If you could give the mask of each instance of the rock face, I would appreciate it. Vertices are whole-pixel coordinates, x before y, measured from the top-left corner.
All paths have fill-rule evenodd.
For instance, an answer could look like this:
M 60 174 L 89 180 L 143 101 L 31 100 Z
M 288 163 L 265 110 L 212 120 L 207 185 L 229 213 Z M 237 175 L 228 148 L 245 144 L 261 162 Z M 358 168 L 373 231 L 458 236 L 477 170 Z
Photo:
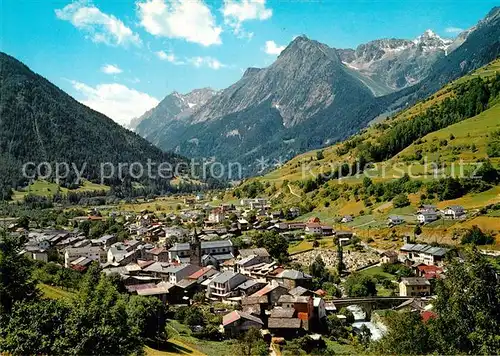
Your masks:
M 454 42 L 448 39 L 443 39 L 429 29 L 413 41 L 402 39 L 387 39 L 377 40 L 358 46 L 356 50 L 340 50 L 339 52 L 345 65 L 378 84 L 374 91 L 375 95 L 379 96 L 397 91 L 420 82 L 427 76 L 432 66 L 438 59 L 446 56 L 448 47 Z
M 476 26 L 460 34 L 455 40 L 443 39 L 429 29 L 413 40 L 399 39 L 382 39 L 363 44 L 354 49 L 336 49 L 303 36 L 296 37 L 268 68 L 248 68 L 240 80 L 220 92 L 204 89 L 186 95 L 170 94 L 155 108 L 141 117 L 135 131 L 162 148 L 197 157 L 214 157 L 223 162 L 236 160 L 243 164 L 246 174 L 255 174 L 257 169 L 251 167 L 257 158 L 286 159 L 301 152 L 333 143 L 355 133 L 373 119 L 384 112 L 398 109 L 433 92 L 445 83 L 489 62 L 499 54 L 499 8 L 495 8 Z
M 181 120 L 191 115 L 196 110 L 208 102 L 207 101 L 217 94 L 217 91 L 210 88 L 194 89 L 193 91 L 183 95 L 176 92 L 171 93 L 160 102 L 157 107 L 150 110 L 138 118 L 133 120 L 130 128 L 142 136 L 150 140 L 154 141 L 155 134 L 159 131 L 172 120 Z
M 316 41 L 311 40 L 304 36 L 299 36 L 281 53 L 276 61 L 268 68 L 257 70 L 253 68 L 248 70 L 242 79 L 210 101 L 193 115 L 192 122 L 197 123 L 218 119 L 230 114 L 242 111 L 268 102 L 270 107 L 275 108 L 281 116 L 285 127 L 291 127 L 313 116 L 333 104 L 337 92 L 347 90 L 357 95 L 371 97 L 368 89 L 358 80 L 350 75 L 343 66 L 336 50 Z

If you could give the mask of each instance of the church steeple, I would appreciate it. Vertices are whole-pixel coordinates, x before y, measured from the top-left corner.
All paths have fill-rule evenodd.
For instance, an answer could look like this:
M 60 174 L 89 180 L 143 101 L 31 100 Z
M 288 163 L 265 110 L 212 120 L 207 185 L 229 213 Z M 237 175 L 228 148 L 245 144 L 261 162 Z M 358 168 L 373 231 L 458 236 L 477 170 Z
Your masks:
M 198 236 L 197 231 L 195 226 L 191 239 L 190 244 L 190 264 L 201 266 L 201 243 Z

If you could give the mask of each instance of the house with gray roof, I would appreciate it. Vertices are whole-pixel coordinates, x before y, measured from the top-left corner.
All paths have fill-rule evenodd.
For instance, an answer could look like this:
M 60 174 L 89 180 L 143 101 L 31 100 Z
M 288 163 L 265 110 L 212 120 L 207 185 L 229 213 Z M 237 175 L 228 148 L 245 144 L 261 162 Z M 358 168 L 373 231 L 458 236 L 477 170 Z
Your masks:
M 201 241 L 201 252 L 202 256 L 207 255 L 213 256 L 217 261 L 225 261 L 234 258 L 234 248 L 233 244 L 231 240 L 218 240 L 214 241 Z M 168 251 L 169 262 L 178 261 L 182 262 L 189 258 L 191 252 L 191 248 L 190 243 L 175 243 Z
M 433 265 L 442 266 L 444 258 L 449 249 L 440 247 L 436 247 L 424 244 L 405 244 L 400 248 L 398 256 L 399 261 L 404 262 L 410 262 L 414 264 L 420 264 Z
M 282 284 L 289 289 L 292 289 L 299 286 L 308 287 L 312 281 L 312 276 L 305 273 L 304 272 L 291 269 L 286 269 L 281 272 L 275 276 L 276 280 Z
M 208 285 L 207 294 L 208 297 L 214 299 L 223 299 L 234 296 L 238 295 L 237 287 L 249 279 L 247 277 L 239 273 L 231 271 L 224 271 L 211 280 L 210 284 Z

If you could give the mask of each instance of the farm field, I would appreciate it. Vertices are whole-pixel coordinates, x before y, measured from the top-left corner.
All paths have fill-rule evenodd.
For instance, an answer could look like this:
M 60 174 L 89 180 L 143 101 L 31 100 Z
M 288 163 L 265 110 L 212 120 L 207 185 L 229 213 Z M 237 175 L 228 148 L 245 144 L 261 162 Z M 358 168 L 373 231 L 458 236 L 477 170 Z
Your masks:
M 84 180 L 82 185 L 79 188 L 70 190 L 66 188 L 62 187 L 55 183 L 49 182 L 45 180 L 37 180 L 27 187 L 20 190 L 15 190 L 13 196 L 13 201 L 17 201 L 22 200 L 25 196 L 29 194 L 37 196 L 44 196 L 48 197 L 53 196 L 58 193 L 62 194 L 66 194 L 69 192 L 74 192 L 79 193 L 89 191 L 98 191 L 102 190 L 106 191 L 111 189 L 107 186 L 94 183 Z

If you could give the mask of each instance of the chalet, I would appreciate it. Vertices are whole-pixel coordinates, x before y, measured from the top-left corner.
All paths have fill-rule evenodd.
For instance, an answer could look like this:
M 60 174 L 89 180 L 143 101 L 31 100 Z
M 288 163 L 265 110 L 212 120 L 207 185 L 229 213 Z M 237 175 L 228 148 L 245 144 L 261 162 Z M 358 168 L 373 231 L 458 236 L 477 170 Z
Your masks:
M 463 207 L 461 206 L 456 205 L 447 207 L 443 210 L 443 214 L 445 218 L 452 219 L 461 219 L 465 218 L 465 211 Z
M 425 224 L 438 220 L 438 216 L 437 212 L 433 211 L 422 211 L 417 214 L 417 219 L 418 223 Z
M 341 223 L 348 223 L 353 221 L 353 217 L 350 215 L 345 215 L 347 216 L 343 216 L 341 220 Z
M 389 216 L 387 220 L 387 224 L 390 226 L 394 226 L 403 224 L 405 221 L 402 217 L 398 216 Z
M 259 318 L 255 316 L 242 311 L 235 310 L 223 316 L 222 325 L 223 326 L 225 335 L 229 337 L 234 338 L 238 337 L 242 332 L 245 332 L 251 328 L 261 329 L 264 325 L 263 321 Z
M 175 285 L 171 287 L 167 296 L 167 301 L 168 299 L 169 304 L 188 304 L 195 294 L 201 290 L 201 286 L 195 280 L 185 279 L 187 278 L 179 280 Z
M 253 248 L 249 249 L 240 249 L 239 252 L 239 257 L 244 258 L 245 258 L 252 255 L 256 255 L 262 257 L 266 259 L 266 262 L 271 262 L 271 258 L 269 253 L 268 252 L 265 248 Z
M 419 213 L 426 212 L 437 212 L 437 207 L 433 205 L 421 204 L 418 208 L 417 212 Z
M 430 283 L 427 279 L 419 277 L 406 277 L 408 278 L 403 278 L 399 284 L 400 296 L 410 297 L 419 296 L 425 296 L 430 295 Z
M 166 282 L 161 282 L 154 286 L 155 287 L 141 288 L 136 290 L 136 293 L 141 296 L 153 296 L 158 298 L 165 304 L 167 301 L 167 294 L 168 296 L 170 290 L 174 285 L 170 283 Z

